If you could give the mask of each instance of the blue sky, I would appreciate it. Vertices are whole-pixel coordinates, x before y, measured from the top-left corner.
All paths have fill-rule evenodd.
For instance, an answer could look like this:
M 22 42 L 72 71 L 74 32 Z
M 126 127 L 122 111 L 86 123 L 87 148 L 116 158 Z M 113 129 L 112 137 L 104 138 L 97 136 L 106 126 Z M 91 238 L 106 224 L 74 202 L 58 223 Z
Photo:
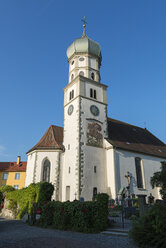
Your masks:
M 166 134 L 165 130 L 166 122 L 166 31 L 166 0 L 144 0 L 86 0 L 82 1 L 70 0 L 0 0 L 0 161 L 15 161 L 18 154 L 22 156 L 22 160 L 26 160 L 26 152 L 36 144 L 51 124 L 63 126 L 63 89 L 68 82 L 68 64 L 66 54 L 67 47 L 82 34 L 82 25 L 81 20 L 85 15 L 87 22 L 87 35 L 101 45 L 102 53 L 101 82 L 108 85 L 108 116 L 144 128 L 146 124 L 147 129 L 164 142 L 166 142 Z

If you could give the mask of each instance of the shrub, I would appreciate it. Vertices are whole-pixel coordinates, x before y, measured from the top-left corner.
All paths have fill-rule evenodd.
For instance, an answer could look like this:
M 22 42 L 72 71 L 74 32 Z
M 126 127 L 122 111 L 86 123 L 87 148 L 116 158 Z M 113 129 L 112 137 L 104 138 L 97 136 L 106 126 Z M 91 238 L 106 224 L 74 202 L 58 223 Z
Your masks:
M 12 192 L 7 193 L 6 197 L 9 201 L 9 205 L 8 207 L 15 212 L 17 207 L 17 219 L 19 219 L 23 217 L 25 213 L 27 213 L 32 217 L 30 218 L 35 219 L 36 212 L 36 208 L 42 204 L 42 202 L 49 200 L 51 200 L 51 198 L 53 191 L 53 185 L 46 182 L 39 182 L 41 183 L 33 184 L 35 183 L 30 184 L 27 188 L 19 189 L 21 190 L 16 190 Z
M 39 222 L 40 225 L 46 227 L 52 225 L 54 228 L 62 230 L 69 230 L 83 232 L 97 232 L 103 230 L 106 226 L 107 222 L 108 210 L 108 199 L 107 195 L 101 194 L 97 201 L 89 202 L 81 202 L 77 201 L 69 202 L 49 202 L 42 207 L 42 213 Z
M 15 191 L 15 188 L 9 185 L 4 185 L 6 186 L 1 186 L 0 189 L 0 191 L 3 195 L 9 192 L 14 191 Z
M 42 209 L 41 219 L 40 217 L 39 224 L 44 227 L 45 227 L 53 225 L 54 217 L 54 213 L 56 212 L 57 208 L 60 208 L 61 202 L 59 202 L 51 201 L 43 205 L 41 209 Z
M 160 187 L 161 189 L 160 188 L 160 193 L 163 199 L 166 203 L 166 161 L 162 161 L 164 162 L 161 162 L 161 171 L 157 172 L 154 173 L 153 177 L 151 177 L 151 182 L 152 188 L 156 187 Z
M 133 225 L 130 234 L 137 244 L 141 247 L 146 247 L 165 248 L 166 246 L 166 234 L 165 236 L 166 230 L 166 204 L 162 203 L 157 203 L 149 209 L 146 215 L 142 216 L 133 222 Z

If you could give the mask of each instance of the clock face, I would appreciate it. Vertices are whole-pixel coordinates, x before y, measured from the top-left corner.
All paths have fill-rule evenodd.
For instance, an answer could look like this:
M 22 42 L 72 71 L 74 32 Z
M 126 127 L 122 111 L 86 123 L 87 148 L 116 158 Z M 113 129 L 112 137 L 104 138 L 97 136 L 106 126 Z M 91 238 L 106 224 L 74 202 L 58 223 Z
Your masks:
M 73 111 L 74 108 L 73 105 L 70 105 L 68 108 L 68 115 L 71 115 Z
M 90 109 L 91 113 L 95 116 L 98 116 L 99 114 L 99 110 L 97 106 L 93 105 L 91 105 Z

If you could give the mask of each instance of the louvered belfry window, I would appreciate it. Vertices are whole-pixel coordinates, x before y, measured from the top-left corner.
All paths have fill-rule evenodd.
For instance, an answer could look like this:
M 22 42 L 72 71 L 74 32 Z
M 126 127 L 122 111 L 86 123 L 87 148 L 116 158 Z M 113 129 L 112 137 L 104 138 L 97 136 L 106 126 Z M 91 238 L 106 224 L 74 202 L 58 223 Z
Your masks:
M 50 161 L 47 159 L 46 159 L 43 165 L 43 180 L 41 181 L 50 182 Z
M 142 162 L 141 158 L 137 157 L 135 159 L 136 172 L 137 182 L 137 187 L 139 188 L 143 188 L 143 177 L 142 166 Z

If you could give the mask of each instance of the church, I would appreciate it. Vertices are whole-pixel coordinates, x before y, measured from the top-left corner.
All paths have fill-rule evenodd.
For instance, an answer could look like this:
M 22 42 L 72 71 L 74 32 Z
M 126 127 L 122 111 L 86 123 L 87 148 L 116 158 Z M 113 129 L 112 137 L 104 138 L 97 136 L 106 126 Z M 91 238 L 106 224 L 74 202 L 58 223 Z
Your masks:
M 166 160 L 166 145 L 146 129 L 142 128 L 107 117 L 107 85 L 101 83 L 100 76 L 100 69 L 102 57 L 100 45 L 86 36 L 85 25 L 83 25 L 84 28 L 82 36 L 74 41 L 67 49 L 67 54 L 69 66 L 69 75 L 68 84 L 64 89 L 64 127 L 51 125 L 37 144 L 27 152 L 27 168 L 25 186 L 42 181 L 51 182 L 54 186 L 54 194 L 53 199 L 61 201 L 72 201 L 75 199 L 88 201 L 93 199 L 97 193 L 107 193 L 111 199 L 116 199 L 120 193 L 127 185 L 127 174 L 130 179 L 130 190 L 133 195 L 148 195 L 151 193 L 156 199 L 160 199 L 159 188 L 152 189 L 150 182 L 150 178 L 154 172 L 159 171 L 161 166 L 160 162 Z

